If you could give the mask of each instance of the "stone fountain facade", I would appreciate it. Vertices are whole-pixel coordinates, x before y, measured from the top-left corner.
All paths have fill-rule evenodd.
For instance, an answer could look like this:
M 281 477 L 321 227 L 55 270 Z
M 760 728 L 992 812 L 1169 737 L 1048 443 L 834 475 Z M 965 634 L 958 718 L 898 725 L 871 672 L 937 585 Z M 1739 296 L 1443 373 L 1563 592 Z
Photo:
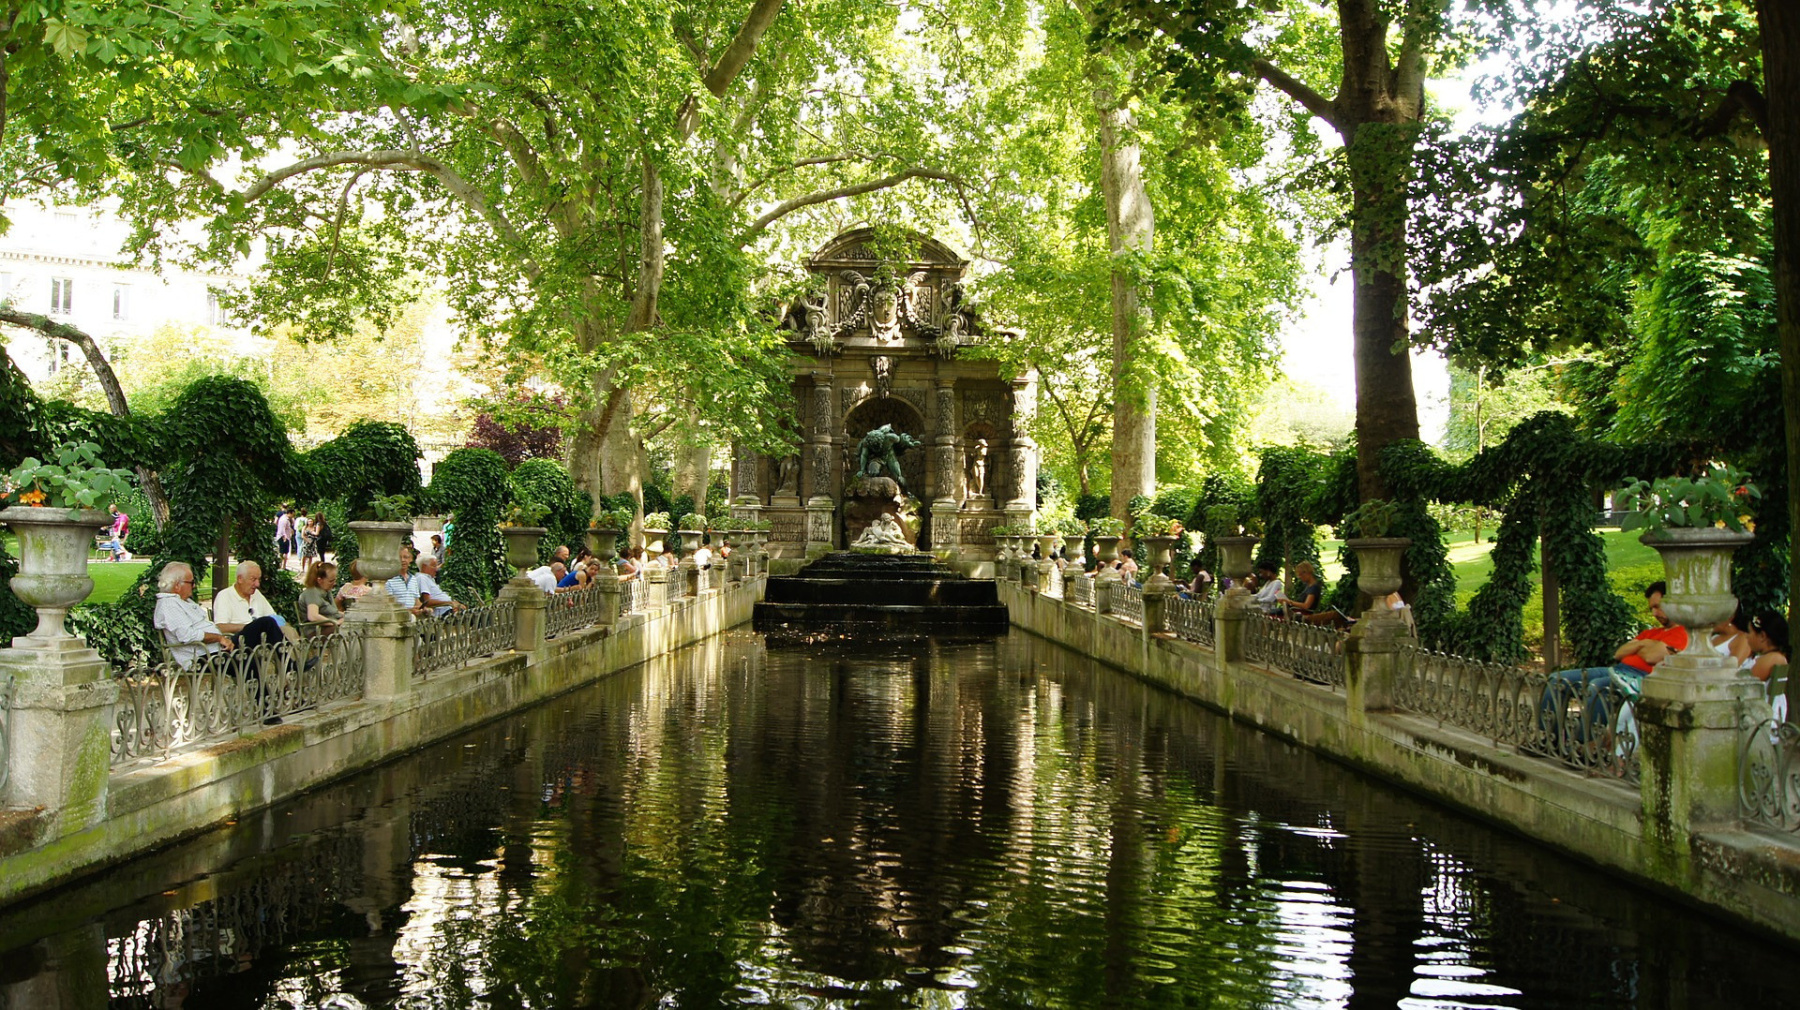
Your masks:
M 884 425 L 917 439 L 921 447 L 900 454 L 906 492 L 916 501 L 916 516 L 904 517 L 917 545 L 973 574 L 989 575 L 994 554 L 993 525 L 1025 522 L 1036 509 L 1037 451 L 1025 428 L 1036 394 L 1034 373 L 1009 379 L 990 361 L 970 359 L 965 350 L 1000 335 L 968 302 L 962 283 L 968 263 L 936 239 L 914 234 L 904 263 L 876 255 L 873 228 L 843 232 L 820 248 L 806 263 L 815 280 L 813 289 L 785 310 L 782 325 L 796 354 L 791 386 L 802 443 L 793 454 L 777 459 L 734 447 L 733 517 L 766 519 L 773 525 L 769 549 L 775 559 L 816 558 L 854 542 L 870 519 L 845 508 L 847 487 L 857 483 L 857 450 L 865 434 Z

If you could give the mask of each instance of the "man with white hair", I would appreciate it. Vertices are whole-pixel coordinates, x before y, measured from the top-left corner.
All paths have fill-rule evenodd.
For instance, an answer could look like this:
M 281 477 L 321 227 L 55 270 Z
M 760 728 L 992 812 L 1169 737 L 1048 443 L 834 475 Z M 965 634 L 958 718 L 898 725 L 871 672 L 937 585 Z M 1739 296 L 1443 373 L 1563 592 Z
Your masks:
M 546 594 L 554 594 L 557 584 L 566 573 L 566 568 L 561 563 L 554 563 L 538 567 L 525 572 L 525 577 Z
M 253 646 L 282 640 L 286 620 L 279 616 L 260 591 L 261 569 L 255 561 L 245 560 L 237 564 L 234 584 L 218 593 L 213 602 L 213 620 L 222 632 L 238 637 L 239 644 Z
M 417 601 L 420 606 L 429 608 L 434 617 L 442 617 L 454 611 L 465 609 L 463 604 L 456 601 L 442 589 L 436 579 L 441 566 L 440 560 L 433 554 L 423 554 L 418 560 L 419 573 L 416 580 L 418 591 Z
M 193 570 L 188 564 L 177 561 L 166 564 L 158 576 L 158 590 L 153 617 L 153 627 L 162 633 L 172 660 L 183 669 L 190 668 L 200 655 L 234 648 L 234 641 L 211 620 L 202 606 L 192 600 L 196 580 Z

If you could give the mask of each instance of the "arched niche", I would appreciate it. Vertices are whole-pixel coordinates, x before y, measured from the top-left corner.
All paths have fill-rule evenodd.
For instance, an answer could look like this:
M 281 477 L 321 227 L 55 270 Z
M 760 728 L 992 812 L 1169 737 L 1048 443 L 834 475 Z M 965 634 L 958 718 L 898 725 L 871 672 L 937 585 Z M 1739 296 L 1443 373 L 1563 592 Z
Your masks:
M 1006 465 L 1007 459 L 1004 442 L 996 425 L 986 421 L 978 421 L 965 426 L 959 444 L 959 456 L 957 464 L 959 468 L 958 486 L 960 490 L 959 500 L 965 500 L 975 495 L 970 483 L 971 461 L 977 452 L 979 442 L 986 441 L 985 463 L 986 467 L 985 482 L 981 497 L 990 498 L 994 496 L 1000 470 Z
M 863 436 L 884 424 L 891 424 L 894 431 L 909 434 L 921 443 L 921 447 L 901 453 L 900 460 L 908 493 L 923 499 L 930 497 L 930 486 L 926 483 L 928 458 L 929 432 L 923 415 L 912 404 L 897 396 L 867 398 L 850 410 L 844 420 L 847 453 L 844 471 L 847 478 L 855 473 L 860 442 Z

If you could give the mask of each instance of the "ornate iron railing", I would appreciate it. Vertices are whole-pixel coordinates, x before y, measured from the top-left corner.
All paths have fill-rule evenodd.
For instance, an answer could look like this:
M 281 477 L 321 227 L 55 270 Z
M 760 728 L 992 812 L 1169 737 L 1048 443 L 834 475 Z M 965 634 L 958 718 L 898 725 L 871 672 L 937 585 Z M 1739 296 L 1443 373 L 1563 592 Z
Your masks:
M 1486 736 L 1499 745 L 1516 747 L 1520 752 L 1554 759 L 1590 774 L 1636 781 L 1639 772 L 1638 739 L 1635 717 L 1635 686 L 1612 676 L 1610 670 L 1574 671 L 1578 676 L 1551 675 L 1506 664 L 1492 663 L 1414 647 L 1403 650 L 1395 688 L 1395 702 L 1398 707 Z
M 599 586 L 590 587 L 552 595 L 548 601 L 546 619 L 546 637 L 553 637 L 599 624 L 603 617 L 605 599 Z
M 1072 604 L 1087 609 L 1094 609 L 1094 583 L 1092 578 L 1084 574 L 1075 574 L 1065 579 L 1065 599 Z
M 1345 679 L 1344 647 L 1347 640 L 1347 634 L 1332 628 L 1258 615 L 1245 620 L 1244 635 L 1245 657 L 1248 661 L 1291 674 L 1301 679 L 1335 688 L 1343 687 Z
M 418 622 L 419 635 L 414 653 L 414 675 L 421 676 L 459 665 L 473 659 L 512 649 L 517 637 L 517 606 L 512 600 L 497 600 L 489 603 Z
M 1178 636 L 1210 648 L 1215 646 L 1214 608 L 1210 601 L 1195 599 L 1184 599 L 1172 594 L 1165 597 L 1165 612 L 1168 628 Z
M 1765 710 L 1757 716 L 1746 718 L 1739 767 L 1739 807 L 1743 818 L 1750 823 L 1786 831 L 1800 831 L 1800 725 L 1777 718 Z
M 646 590 L 647 584 L 641 577 L 621 583 L 619 601 L 621 614 L 640 613 L 645 610 L 647 594 Z
M 201 655 L 188 670 L 171 663 L 148 668 L 131 667 L 120 678 L 120 696 L 115 711 L 111 761 L 115 766 L 145 759 L 160 759 L 186 746 L 221 738 L 334 701 L 361 696 L 364 679 L 362 638 L 350 630 L 328 636 Z
M 1124 581 L 1109 583 L 1111 614 L 1121 620 L 1141 627 L 1143 623 L 1143 605 L 1141 591 Z

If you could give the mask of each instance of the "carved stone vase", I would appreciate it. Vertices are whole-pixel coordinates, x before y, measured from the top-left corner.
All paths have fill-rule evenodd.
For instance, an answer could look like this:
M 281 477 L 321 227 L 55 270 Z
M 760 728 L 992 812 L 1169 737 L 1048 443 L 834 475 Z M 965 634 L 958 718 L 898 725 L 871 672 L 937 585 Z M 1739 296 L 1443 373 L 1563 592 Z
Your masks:
M 1065 559 L 1069 564 L 1078 568 L 1082 565 L 1085 535 L 1066 535 L 1062 538 Z
M 1099 569 L 1096 576 L 1097 581 L 1104 582 L 1116 581 L 1119 575 L 1112 567 L 1118 556 L 1118 546 L 1122 538 L 1114 535 L 1096 535 L 1095 540 L 1095 554 Z
M 1050 561 L 1062 537 L 1051 533 L 1042 533 L 1036 536 L 1042 561 Z
M 1140 537 L 1138 543 L 1147 549 L 1149 556 L 1146 565 L 1151 574 L 1144 580 L 1144 591 L 1150 593 L 1168 592 L 1174 583 L 1163 570 L 1170 564 L 1175 536 Z
M 1402 565 L 1405 551 L 1413 542 L 1408 538 L 1354 538 L 1346 541 L 1345 546 L 1354 551 L 1358 561 L 1357 588 L 1374 600 L 1379 600 L 1400 589 L 1402 582 Z
M 549 531 L 540 527 L 515 527 L 500 527 L 500 532 L 504 537 L 506 562 L 516 568 L 519 576 L 523 577 L 527 571 L 538 566 L 538 545 L 541 538 Z
M 644 541 L 643 546 L 647 553 L 659 553 L 658 545 L 666 542 L 666 538 L 669 531 L 665 529 L 657 529 L 645 527 L 643 533 Z
M 701 547 L 701 539 L 706 531 L 699 530 L 684 530 L 676 530 L 681 542 L 680 550 L 684 560 L 690 558 Z
M 1689 642 L 1683 656 L 1698 658 L 1717 655 L 1708 643 L 1712 625 L 1731 617 L 1738 605 L 1731 588 L 1731 563 L 1733 552 L 1753 540 L 1754 534 L 1710 527 L 1670 528 L 1647 533 L 1640 538 L 1642 543 L 1658 551 L 1663 560 L 1668 588 L 1662 607 L 1672 621 L 1689 629 Z
M 586 534 L 588 546 L 595 557 L 604 563 L 610 563 L 617 557 L 616 542 L 620 531 L 612 529 L 590 528 Z
M 48 643 L 71 638 L 64 625 L 68 609 L 84 601 L 95 587 L 88 573 L 88 557 L 97 531 L 113 521 L 110 514 L 102 510 L 17 506 L 0 511 L 0 522 L 7 523 L 19 538 L 20 568 L 9 584 L 17 597 L 37 610 L 38 624 L 23 644 Z
M 399 549 L 409 543 L 415 524 L 405 522 L 357 521 L 347 524 L 356 535 L 359 548 L 358 567 L 372 585 L 378 586 L 400 573 Z

